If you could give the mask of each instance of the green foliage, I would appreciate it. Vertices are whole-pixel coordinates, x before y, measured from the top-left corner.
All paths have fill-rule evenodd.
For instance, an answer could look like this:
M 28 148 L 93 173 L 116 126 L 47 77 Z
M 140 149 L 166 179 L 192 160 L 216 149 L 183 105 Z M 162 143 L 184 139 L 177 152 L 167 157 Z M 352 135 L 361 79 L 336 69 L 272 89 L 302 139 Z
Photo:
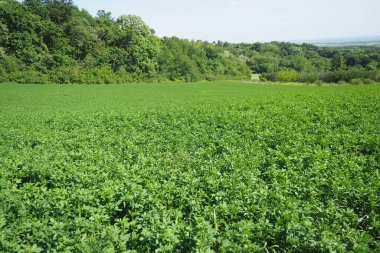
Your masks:
M 190 82 L 202 80 L 250 80 L 252 74 L 260 74 L 262 80 L 293 82 L 293 81 L 312 83 L 319 79 L 323 82 L 330 83 L 342 81 L 349 82 L 353 79 L 367 79 L 366 83 L 379 80 L 377 73 L 380 68 L 380 49 L 368 47 L 338 48 L 321 48 L 307 44 L 300 45 L 280 42 L 245 44 L 232 44 L 225 42 L 212 43 L 174 38 L 158 38 L 153 31 L 140 17 L 133 15 L 123 15 L 114 20 L 111 13 L 101 9 L 94 18 L 87 12 L 76 7 L 71 0 L 28 0 L 21 2 L 13 0 L 1 1 L 0 16 L 0 28 L 1 68 L 7 72 L 2 75 L 2 81 L 8 81 L 44 83 L 50 81 L 65 83 L 70 82 L 92 83 L 96 80 L 100 81 L 115 82 L 133 81 L 137 82 L 165 80 Z M 30 77 L 23 77 L 30 70 Z M 38 76 L 44 77 L 37 81 Z M 107 75 L 102 79 L 101 74 Z
M 328 83 L 332 83 L 332 82 L 336 83 L 340 81 L 350 82 L 353 79 L 367 79 L 376 80 L 376 72 L 374 71 L 369 71 L 367 70 L 354 67 L 350 69 L 346 70 L 332 71 L 321 73 L 320 78 L 320 79 Z
M 380 228 L 380 117 L 380 87 L 376 85 L 313 87 L 225 82 L 209 83 L 190 84 L 68 85 L 0 85 L 0 221 L 0 252 L 15 252 L 378 252 Z M 102 68 L 91 71 L 87 69 L 76 70 L 77 76 L 86 75 L 95 82 L 114 71 Z M 73 68 L 62 69 L 62 75 Z
M 331 69 L 334 71 L 338 70 L 342 68 L 343 68 L 343 58 L 341 54 L 337 53 L 336 53 L 332 56 L 331 63 Z
M 45 83 L 50 81 L 57 83 L 89 83 L 100 82 L 153 81 L 161 79 L 189 81 L 224 79 L 249 79 L 251 72 L 244 61 L 235 55 L 223 56 L 223 50 L 210 43 L 165 38 L 161 40 L 154 35 L 153 29 L 149 28 L 140 17 L 132 15 L 126 15 L 119 17 L 115 22 L 110 13 L 99 11 L 97 17 L 93 17 L 85 11 L 81 11 L 69 1 L 52 1 L 30 0 L 20 3 L 10 0 L 5 3 L 5 8 L 0 9 L 0 47 L 4 48 L 4 52 L 12 55 L 22 64 L 12 69 L 4 62 L 3 69 L 10 71 L 1 80 L 28 83 Z M 35 79 L 38 75 L 45 77 L 39 81 Z M 31 72 L 29 77 L 24 77 L 27 71 Z
M 276 80 L 280 81 L 281 82 L 296 82 L 299 78 L 298 73 L 296 71 L 292 70 L 281 70 L 283 71 L 279 71 L 276 75 Z
M 152 31 L 139 16 L 131 15 L 122 15 L 117 19 L 117 23 L 121 29 L 127 33 L 133 33 L 141 37 L 147 37 L 151 35 L 152 35 Z
M 375 81 L 371 79 L 367 78 L 365 78 L 362 80 L 364 84 L 371 84 L 375 83 Z
M 70 42 L 70 46 L 74 49 L 74 57 L 82 60 L 92 51 L 98 38 L 98 36 L 94 27 L 92 27 L 90 21 L 87 19 L 91 19 L 91 17 L 85 18 L 87 17 L 77 16 L 70 20 L 67 26 L 66 33 L 68 38 Z
M 30 11 L 44 19 L 48 19 L 57 24 L 62 25 L 70 21 L 70 20 L 75 13 L 76 9 L 71 0 L 24 0 L 25 5 Z
M 363 84 L 363 81 L 362 80 L 358 78 L 355 78 L 351 80 L 350 83 L 355 85 L 359 85 Z
M 279 58 L 272 54 L 264 54 L 260 52 L 254 52 L 250 59 L 249 60 L 248 64 L 254 73 L 272 73 L 278 71 L 280 62 Z
M 0 65 L 4 70 L 4 71 L 8 73 L 10 72 L 12 73 L 17 71 L 20 67 L 21 62 L 16 57 L 7 55 L 4 51 L 6 51 L 2 48 L 0 48 Z
M 9 33 L 8 29 L 6 25 L 0 22 L 0 47 L 6 46 L 9 38 Z
M 300 73 L 299 74 L 297 82 L 298 81 L 304 83 L 313 83 L 318 80 L 319 76 L 317 72 L 302 72 Z
M 199 41 L 195 42 L 187 40 L 182 40 L 174 37 L 172 38 L 162 38 L 162 49 L 158 57 L 159 69 L 159 75 L 173 81 L 177 80 L 190 81 L 224 79 L 234 79 L 247 80 L 250 78 L 251 72 L 246 63 L 246 59 L 229 54 L 209 43 Z
M 49 79 L 47 75 L 37 71 L 31 69 L 27 69 L 20 71 L 9 73 L 7 76 L 7 81 L 9 81 L 19 83 L 27 83 L 40 84 L 44 84 L 49 83 Z
M 364 78 L 376 80 L 376 76 L 374 73 L 378 70 L 380 61 L 380 50 L 377 48 L 362 48 L 358 47 L 350 48 L 321 48 L 307 44 L 299 45 L 288 43 L 273 42 L 266 44 L 259 43 L 251 44 L 223 44 L 224 47 L 234 54 L 243 54 L 248 57 L 247 64 L 251 69 L 255 73 L 261 74 L 262 80 L 281 81 L 295 80 L 295 78 L 284 78 L 284 71 L 296 71 L 298 75 L 297 81 L 310 83 L 315 81 L 319 78 L 324 82 L 335 82 L 343 81 L 348 82 L 354 78 Z
M 345 81 L 338 81 L 338 83 L 336 83 L 342 85 L 347 84 Z

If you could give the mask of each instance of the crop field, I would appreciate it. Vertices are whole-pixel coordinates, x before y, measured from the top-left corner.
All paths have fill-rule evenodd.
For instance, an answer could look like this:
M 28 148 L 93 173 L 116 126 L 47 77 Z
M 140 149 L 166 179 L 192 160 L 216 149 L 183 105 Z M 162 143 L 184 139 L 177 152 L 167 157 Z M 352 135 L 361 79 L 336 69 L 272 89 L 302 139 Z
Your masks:
M 69 85 L 30 85 L 0 84 L 0 252 L 380 252 L 380 85 L 338 86 L 309 86 L 254 84 L 234 82 L 209 82 L 189 84 Z

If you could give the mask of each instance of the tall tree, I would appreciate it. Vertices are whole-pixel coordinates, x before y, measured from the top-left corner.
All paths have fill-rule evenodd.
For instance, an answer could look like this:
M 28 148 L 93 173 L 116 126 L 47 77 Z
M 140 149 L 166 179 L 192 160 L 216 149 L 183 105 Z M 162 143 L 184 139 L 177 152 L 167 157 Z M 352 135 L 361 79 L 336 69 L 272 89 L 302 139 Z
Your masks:
M 157 72 L 158 63 L 157 62 L 158 53 L 160 48 L 160 42 L 158 38 L 153 35 L 152 31 L 144 22 L 140 17 L 132 15 L 118 17 L 117 23 L 122 32 L 122 35 L 119 40 L 119 46 L 125 49 L 128 54 L 127 64 L 126 69 L 137 77 L 140 78 L 151 78 L 155 76 Z
M 1 22 L 0 23 L 0 47 L 5 47 L 7 44 L 9 36 L 9 32 L 7 26 Z
M 343 58 L 341 54 L 340 53 L 336 53 L 332 56 L 331 61 L 331 69 L 334 71 L 341 69 L 343 66 Z
M 25 0 L 24 2 L 27 7 L 34 13 L 40 16 L 45 19 L 47 18 L 57 24 L 63 24 L 69 21 L 74 13 L 76 8 L 74 5 L 72 0 Z

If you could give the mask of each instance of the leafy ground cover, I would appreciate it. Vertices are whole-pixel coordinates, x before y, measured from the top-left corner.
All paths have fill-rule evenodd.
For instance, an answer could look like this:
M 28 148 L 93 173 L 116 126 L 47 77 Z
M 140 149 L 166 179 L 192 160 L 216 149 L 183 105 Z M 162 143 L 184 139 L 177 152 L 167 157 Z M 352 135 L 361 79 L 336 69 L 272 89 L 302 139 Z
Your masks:
M 380 85 L 323 87 L 263 85 L 232 82 L 190 84 L 141 84 L 97 86 L 77 85 L 24 85 L 0 84 L 0 252 L 273 252 L 379 252 L 380 245 Z

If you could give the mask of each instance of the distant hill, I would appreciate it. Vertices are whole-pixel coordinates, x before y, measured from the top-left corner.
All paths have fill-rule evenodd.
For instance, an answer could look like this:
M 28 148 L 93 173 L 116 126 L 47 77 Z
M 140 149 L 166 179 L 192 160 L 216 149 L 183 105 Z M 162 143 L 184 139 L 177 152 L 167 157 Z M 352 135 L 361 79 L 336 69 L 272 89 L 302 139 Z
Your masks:
M 352 37 L 340 38 L 320 39 L 314 40 L 294 41 L 297 43 L 306 43 L 313 44 L 317 46 L 330 47 L 335 47 L 364 46 L 371 46 L 380 47 L 380 36 L 367 36 L 363 37 Z

